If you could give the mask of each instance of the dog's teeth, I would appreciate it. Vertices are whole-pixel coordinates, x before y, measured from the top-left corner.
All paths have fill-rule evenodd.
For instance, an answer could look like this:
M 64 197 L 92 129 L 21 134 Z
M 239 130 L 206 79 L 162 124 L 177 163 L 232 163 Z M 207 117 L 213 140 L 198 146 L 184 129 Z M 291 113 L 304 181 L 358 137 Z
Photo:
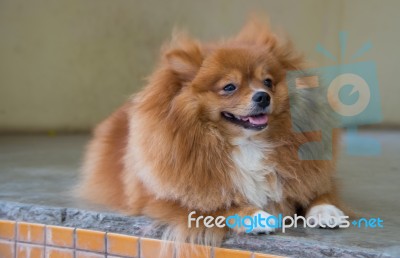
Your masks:
M 233 115 L 229 113 L 225 113 L 225 117 L 226 116 L 229 118 L 233 118 Z

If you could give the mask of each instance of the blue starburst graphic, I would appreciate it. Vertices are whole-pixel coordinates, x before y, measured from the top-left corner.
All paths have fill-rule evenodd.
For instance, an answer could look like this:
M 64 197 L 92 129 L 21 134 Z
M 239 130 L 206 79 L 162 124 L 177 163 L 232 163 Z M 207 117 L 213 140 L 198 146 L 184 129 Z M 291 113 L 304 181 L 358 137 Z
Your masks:
M 345 59 L 353 62 L 373 47 L 370 41 L 366 42 L 350 57 L 346 59 L 348 34 L 344 32 L 339 32 L 340 55 L 339 59 L 320 44 L 317 44 L 316 50 L 327 58 L 335 62 L 341 61 L 339 65 L 302 70 L 289 71 L 286 76 L 289 92 L 297 91 L 297 94 L 289 93 L 293 129 L 297 132 L 321 131 L 322 138 L 320 142 L 309 142 L 302 145 L 298 151 L 300 160 L 324 160 L 332 158 L 332 130 L 336 128 L 345 128 L 349 130 L 345 138 L 347 154 L 359 156 L 375 156 L 381 153 L 380 143 L 375 139 L 358 134 L 357 128 L 362 125 L 376 124 L 382 121 L 380 95 L 375 62 L 371 61 L 351 63 L 344 64 Z M 323 117 L 317 111 L 307 116 L 297 111 L 298 107 L 298 96 L 307 96 L 315 101 L 324 102 L 329 106 L 331 114 L 336 117 L 338 123 L 330 125 Z M 311 78 L 312 84 L 303 83 Z M 317 108 L 310 105 L 309 110 Z M 325 100 L 321 100 L 321 96 L 325 96 Z M 299 82 L 303 82 L 300 86 Z

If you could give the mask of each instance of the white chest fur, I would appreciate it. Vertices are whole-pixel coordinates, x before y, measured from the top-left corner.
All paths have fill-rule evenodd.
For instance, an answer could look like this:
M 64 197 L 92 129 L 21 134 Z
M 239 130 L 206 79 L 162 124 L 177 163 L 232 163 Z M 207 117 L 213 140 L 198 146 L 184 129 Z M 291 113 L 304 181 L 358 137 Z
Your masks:
M 237 142 L 237 147 L 232 154 L 232 159 L 235 165 L 236 169 L 233 180 L 236 187 L 247 199 L 250 203 L 260 208 L 261 209 L 266 206 L 269 200 L 280 201 L 282 190 L 276 176 L 275 166 L 266 164 L 266 156 L 272 147 L 265 143 L 247 140 L 242 140 Z M 275 179 L 273 180 L 267 180 L 267 176 L 270 179 Z

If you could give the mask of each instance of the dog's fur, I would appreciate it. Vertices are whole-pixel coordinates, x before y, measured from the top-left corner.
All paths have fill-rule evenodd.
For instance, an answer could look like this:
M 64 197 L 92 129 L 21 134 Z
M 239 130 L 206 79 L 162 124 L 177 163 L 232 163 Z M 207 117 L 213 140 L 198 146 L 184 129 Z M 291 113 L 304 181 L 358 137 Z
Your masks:
M 187 228 L 188 212 L 197 211 L 197 215 L 252 215 L 262 211 L 274 214 L 292 215 L 296 212 L 306 213 L 318 205 L 322 209 L 314 209 L 312 214 L 331 211 L 322 208 L 328 206 L 341 213 L 334 177 L 338 132 L 333 133 L 333 160 L 298 160 L 298 150 L 303 143 L 322 140 L 318 132 L 301 133 L 302 117 L 315 117 L 319 124 L 328 128 L 332 121 L 324 99 L 311 99 L 306 92 L 290 92 L 284 77 L 287 71 L 305 68 L 302 56 L 298 55 L 289 42 L 278 37 L 261 21 L 250 21 L 236 37 L 212 44 L 203 44 L 182 34 L 176 35 L 162 50 L 162 56 L 159 66 L 149 79 L 147 86 L 98 126 L 88 148 L 83 170 L 81 193 L 85 198 L 132 215 L 144 214 L 170 227 L 169 233 L 183 241 L 219 244 L 226 233 L 226 229 Z M 266 91 L 271 97 L 271 104 L 268 110 L 268 126 L 261 130 L 250 130 L 233 124 L 222 117 L 222 111 L 244 116 L 250 112 L 251 97 L 255 91 Z M 233 94 L 227 94 L 221 89 L 230 82 L 239 87 Z M 262 82 L 267 76 L 275 82 L 272 88 L 265 87 Z M 289 94 L 298 104 L 294 110 L 289 108 Z M 296 117 L 291 117 L 291 111 L 297 113 Z M 311 101 L 314 109 L 308 109 Z M 291 124 L 297 127 L 294 131 Z

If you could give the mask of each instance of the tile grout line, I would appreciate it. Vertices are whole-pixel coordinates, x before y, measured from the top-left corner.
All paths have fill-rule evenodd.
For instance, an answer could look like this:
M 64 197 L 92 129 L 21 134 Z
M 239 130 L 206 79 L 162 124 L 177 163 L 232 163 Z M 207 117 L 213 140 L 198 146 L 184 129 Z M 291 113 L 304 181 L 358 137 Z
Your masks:
M 73 230 L 73 257 L 76 258 L 76 226 Z
M 66 250 L 74 250 L 74 248 L 72 247 L 61 246 L 48 244 L 46 245 L 50 248 L 52 248 Z M 18 243 L 27 244 L 33 245 L 36 246 L 40 246 L 42 245 L 30 242 L 18 241 Z
M 68 249 L 72 250 L 72 248 L 63 246 L 60 246 L 48 244 L 46 245 L 50 248 L 64 249 Z
M 91 253 L 101 255 L 105 255 L 105 253 L 103 252 L 93 250 L 87 249 L 76 249 L 76 251 L 81 252 Z
M 141 258 L 141 243 L 142 237 L 139 237 L 138 240 L 138 247 L 137 245 L 138 249 L 138 256 L 136 257 Z
M 74 248 L 74 250 L 84 252 L 89 252 L 97 254 L 105 254 L 105 253 L 104 251 L 100 251 L 89 249 L 76 248 L 75 250 Z M 64 249 L 69 249 L 73 250 L 71 248 L 61 248 Z
M 32 242 L 22 241 L 15 241 L 18 243 L 24 244 L 28 244 L 38 246 L 43 246 L 43 244 L 39 243 Z M 59 246 L 55 245 L 47 245 L 50 247 L 65 249 L 72 249 L 72 247 Z
M 177 247 L 175 243 L 173 242 L 172 241 L 173 248 L 173 252 L 172 256 L 173 258 L 177 258 Z
M 44 225 L 44 244 L 43 242 L 44 249 L 43 247 L 44 252 L 43 257 L 46 257 L 46 253 L 47 247 L 46 248 L 47 244 L 47 225 Z
M 13 239 L 0 238 L 0 242 L 8 242 L 13 243 L 16 241 Z
M 17 231 L 18 227 L 18 223 L 19 222 L 15 221 L 14 230 L 14 258 L 17 258 L 17 237 L 18 239 L 17 235 L 18 231 L 17 233 L 18 229 Z
M 105 232 L 104 237 L 104 248 L 105 258 L 109 257 L 108 256 L 108 242 L 107 240 L 108 232 Z

